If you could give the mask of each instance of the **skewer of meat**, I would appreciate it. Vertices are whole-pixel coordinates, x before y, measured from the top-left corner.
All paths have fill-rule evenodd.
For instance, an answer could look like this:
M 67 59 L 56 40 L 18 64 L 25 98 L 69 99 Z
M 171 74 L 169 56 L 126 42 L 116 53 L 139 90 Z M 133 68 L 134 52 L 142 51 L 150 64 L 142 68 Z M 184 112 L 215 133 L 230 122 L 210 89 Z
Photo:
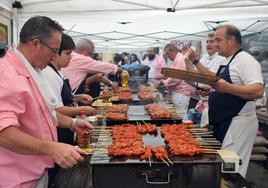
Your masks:
M 152 146 L 146 146 L 145 149 L 144 155 L 143 153 L 140 157 L 140 159 L 145 160 L 143 159 L 148 159 L 149 161 L 149 165 L 151 168 L 151 159 L 153 156 L 152 150 Z

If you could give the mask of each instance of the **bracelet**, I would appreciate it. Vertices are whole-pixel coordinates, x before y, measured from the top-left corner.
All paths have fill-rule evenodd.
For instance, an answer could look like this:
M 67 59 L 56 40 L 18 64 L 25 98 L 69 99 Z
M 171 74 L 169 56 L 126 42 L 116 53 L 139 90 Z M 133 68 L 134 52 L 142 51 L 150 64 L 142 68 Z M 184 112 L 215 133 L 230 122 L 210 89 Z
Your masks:
M 70 129 L 73 133 L 75 129 L 75 125 L 77 121 L 77 118 L 73 118 L 71 124 Z
M 199 60 L 195 60 L 191 63 L 194 65 L 197 65 L 199 62 Z

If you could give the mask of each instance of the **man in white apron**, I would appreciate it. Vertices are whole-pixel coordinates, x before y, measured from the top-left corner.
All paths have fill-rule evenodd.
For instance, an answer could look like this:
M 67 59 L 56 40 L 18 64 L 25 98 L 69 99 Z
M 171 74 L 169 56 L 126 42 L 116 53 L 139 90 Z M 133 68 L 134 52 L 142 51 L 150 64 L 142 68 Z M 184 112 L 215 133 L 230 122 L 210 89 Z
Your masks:
M 216 90 L 210 93 L 209 100 L 209 123 L 214 126 L 213 128 L 215 136 L 218 140 L 222 142 L 222 149 L 229 150 L 236 152 L 242 160 L 242 165 L 239 172 L 244 178 L 246 175 L 247 169 L 258 126 L 258 122 L 255 111 L 255 104 L 254 99 L 260 98 L 263 96 L 264 88 L 260 65 L 254 57 L 242 50 L 242 39 L 240 31 L 234 25 L 224 25 L 217 28 L 215 35 L 216 45 L 219 54 L 227 58 L 227 65 L 220 67 L 217 73 L 217 75 L 222 78 L 216 83 L 211 86 Z M 188 55 L 196 63 L 198 63 L 198 57 L 194 52 Z

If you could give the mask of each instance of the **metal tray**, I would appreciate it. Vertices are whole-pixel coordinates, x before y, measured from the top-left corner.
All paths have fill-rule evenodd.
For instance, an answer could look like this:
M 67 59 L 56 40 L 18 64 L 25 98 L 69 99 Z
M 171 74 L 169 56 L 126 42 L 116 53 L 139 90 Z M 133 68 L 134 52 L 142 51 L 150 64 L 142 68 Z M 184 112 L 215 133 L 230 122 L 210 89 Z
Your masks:
M 114 104 L 122 104 L 137 105 L 144 105 L 148 104 L 153 103 L 153 100 L 140 100 L 137 94 L 136 93 L 132 93 L 132 96 L 134 98 L 130 101 L 121 101 L 117 98 L 119 97 L 113 97 L 111 98 L 111 102 Z
M 145 110 L 143 105 L 130 105 L 127 112 L 128 120 L 123 121 L 121 120 L 108 120 L 106 121 L 106 125 L 109 126 L 118 125 L 126 123 L 132 123 L 136 124 L 138 122 L 142 123 L 143 122 L 155 124 L 158 126 L 159 126 L 165 123 L 171 124 L 176 123 L 181 123 L 182 121 L 182 119 L 181 118 L 169 119 L 151 119 L 151 118 L 147 113 Z

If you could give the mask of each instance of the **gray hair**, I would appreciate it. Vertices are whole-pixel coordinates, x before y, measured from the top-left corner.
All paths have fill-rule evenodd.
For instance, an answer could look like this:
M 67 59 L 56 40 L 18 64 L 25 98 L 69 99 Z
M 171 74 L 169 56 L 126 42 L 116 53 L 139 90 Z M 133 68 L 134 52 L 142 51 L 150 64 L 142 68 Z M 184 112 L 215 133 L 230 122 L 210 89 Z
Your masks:
M 46 42 L 47 41 L 52 37 L 53 32 L 58 32 L 62 33 L 63 29 L 57 22 L 48 17 L 42 16 L 35 16 L 26 21 L 22 28 L 20 32 L 20 41 L 21 43 L 25 43 L 33 39 L 38 38 L 41 40 Z
M 208 33 L 207 36 L 208 37 L 212 38 L 215 37 L 215 33 Z
M 237 43 L 240 45 L 242 44 L 242 38 L 240 30 L 235 26 L 234 25 L 230 25 L 226 24 L 227 25 L 222 25 L 217 28 L 217 30 L 221 28 L 224 28 L 225 30 L 225 37 L 227 38 L 234 37 Z
M 77 40 L 75 45 L 77 49 L 93 49 L 94 51 L 95 47 L 94 44 L 91 40 L 84 38 L 80 38 L 82 39 Z
M 179 50 L 177 46 L 173 44 L 167 44 L 164 48 L 165 51 L 168 51 L 179 52 Z

